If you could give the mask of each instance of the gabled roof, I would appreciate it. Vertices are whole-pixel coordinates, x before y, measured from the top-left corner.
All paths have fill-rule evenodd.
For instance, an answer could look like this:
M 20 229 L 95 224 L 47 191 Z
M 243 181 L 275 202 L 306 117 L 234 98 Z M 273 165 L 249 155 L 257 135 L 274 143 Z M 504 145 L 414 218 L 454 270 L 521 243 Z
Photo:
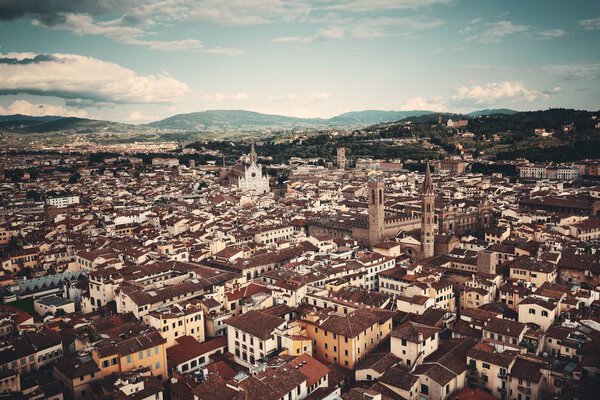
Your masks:
M 264 340 L 271 338 L 274 330 L 287 322 L 283 318 L 275 317 L 261 311 L 255 310 L 251 310 L 238 316 L 227 319 L 225 323 L 241 331 L 258 338 Z

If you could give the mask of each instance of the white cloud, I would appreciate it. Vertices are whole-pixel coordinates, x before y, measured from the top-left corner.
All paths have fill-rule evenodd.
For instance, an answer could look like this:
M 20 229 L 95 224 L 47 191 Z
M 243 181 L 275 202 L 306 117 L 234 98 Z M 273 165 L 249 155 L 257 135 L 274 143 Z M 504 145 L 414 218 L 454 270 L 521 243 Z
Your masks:
M 317 102 L 329 99 L 333 95 L 328 92 L 314 92 L 316 93 L 300 94 L 291 94 L 280 96 L 274 96 L 268 97 L 268 100 L 273 101 L 297 101 L 297 100 L 313 102 Z
M 135 112 L 130 113 L 128 119 L 128 121 L 134 124 L 146 123 L 149 122 L 154 121 L 159 119 L 159 117 L 153 115 L 149 115 L 143 114 L 144 113 L 137 111 L 133 111 Z
M 530 102 L 541 99 L 546 100 L 549 95 L 535 90 L 528 89 L 519 82 L 504 81 L 499 83 L 493 82 L 485 85 L 463 86 L 458 88 L 451 100 L 462 102 L 465 101 L 480 104 L 493 104 L 502 101 L 525 101 Z
M 142 34 L 144 31 L 137 27 L 127 26 L 120 25 L 119 20 L 114 20 L 95 23 L 89 15 L 81 14 L 76 14 L 62 13 L 58 15 L 62 18 L 51 25 L 46 25 L 42 20 L 36 19 L 32 19 L 32 24 L 36 26 L 44 26 L 59 29 L 68 30 L 80 36 L 85 35 L 102 35 L 115 38 L 137 36 Z
M 379 17 L 356 20 L 352 19 L 333 19 L 329 22 L 339 26 L 319 30 L 312 35 L 302 36 L 287 36 L 275 38 L 271 41 L 287 43 L 291 42 L 300 43 L 309 43 L 313 42 L 343 39 L 346 36 L 358 39 L 369 39 L 374 38 L 400 36 L 409 37 L 418 32 L 434 29 L 445 24 L 445 21 L 440 19 L 425 19 L 421 17 Z M 340 26 L 348 26 L 344 29 Z
M 501 21 L 497 22 L 484 24 L 488 27 L 481 34 L 468 37 L 466 40 L 471 41 L 482 43 L 495 43 L 501 41 L 504 37 L 520 32 L 527 32 L 529 29 L 529 27 L 522 25 L 516 25 L 509 21 Z
M 217 93 L 211 94 L 207 94 L 201 97 L 205 100 L 217 102 L 228 100 L 236 100 L 234 101 L 245 100 L 251 97 L 246 92 L 240 92 L 232 94 Z
M 231 48 L 215 47 L 211 47 L 209 48 L 205 48 L 204 47 L 203 52 L 210 54 L 216 54 L 230 56 L 235 56 L 243 54 L 243 51 L 239 49 Z
M 189 92 L 188 85 L 166 74 L 140 75 L 133 71 L 117 64 L 100 60 L 95 58 L 72 54 L 51 54 L 11 53 L 6 55 L 0 54 L 0 94 L 11 94 L 24 93 L 55 96 L 67 99 L 79 99 L 102 103 L 170 103 L 179 101 Z
M 561 29 L 551 29 L 549 30 L 544 30 L 536 32 L 535 35 L 539 36 L 541 38 L 552 38 L 561 37 L 566 35 L 565 31 Z
M 16 100 L 7 107 L 0 106 L 0 115 L 8 115 L 19 114 L 33 116 L 55 116 L 78 117 L 82 118 L 88 116 L 87 112 L 79 109 L 75 110 L 69 109 L 60 105 L 42 104 L 34 104 L 24 100 Z
M 213 0 L 183 0 L 177 2 L 181 8 L 181 12 L 175 18 L 194 20 L 203 20 L 224 25 L 253 25 L 270 23 L 275 21 L 286 22 L 291 22 L 308 15 L 312 8 L 308 1 L 296 0 L 285 1 L 277 0 L 229 0 L 225 1 Z M 167 3 L 166 7 L 170 7 Z
M 58 19 L 49 24 L 37 19 L 32 20 L 32 24 L 38 26 L 44 26 L 52 29 L 65 30 L 70 31 L 79 36 L 88 35 L 98 35 L 105 36 L 126 44 L 146 47 L 153 50 L 169 51 L 192 50 L 198 50 L 206 53 L 213 54 L 229 55 L 229 56 L 242 54 L 241 50 L 216 47 L 207 47 L 200 40 L 194 39 L 166 40 L 150 40 L 142 38 L 149 33 L 144 28 L 153 24 L 152 18 L 146 16 L 137 18 L 140 21 L 138 26 L 133 26 L 130 22 L 130 18 L 122 17 L 107 21 L 94 21 L 89 15 L 81 14 L 58 13 Z
M 381 17 L 362 20 L 358 23 L 353 25 L 350 36 L 361 39 L 381 37 L 392 36 L 408 36 L 415 32 L 430 30 L 444 25 L 445 21 L 438 19 L 426 19 L 419 17 Z
M 547 29 L 545 30 L 525 25 L 518 25 L 506 20 L 490 23 L 479 24 L 479 20 L 476 19 L 475 22 L 459 30 L 459 33 L 464 34 L 468 33 L 472 35 L 464 39 L 469 42 L 476 42 L 486 44 L 501 42 L 505 37 L 516 34 L 523 34 L 533 39 L 550 39 L 564 36 L 568 33 L 562 29 Z M 480 25 L 486 28 L 477 34 L 472 34 Z
M 591 80 L 600 78 L 600 63 L 595 64 L 575 64 L 553 65 L 546 66 L 538 68 L 537 70 L 542 72 L 561 76 L 563 80 Z
M 451 3 L 451 0 L 351 0 L 349 1 L 342 1 L 335 4 L 323 7 L 328 10 L 339 11 L 363 12 L 367 12 L 381 10 L 408 9 L 415 9 L 429 7 L 434 5 Z
M 594 18 L 590 19 L 585 19 L 581 20 L 578 22 L 580 27 L 585 30 L 600 30 L 600 18 Z
M 317 41 L 322 41 L 335 40 L 344 38 L 345 34 L 345 29 L 341 28 L 326 28 L 318 31 L 314 34 L 309 36 L 293 36 L 279 37 L 271 40 L 275 42 L 288 43 L 294 42 L 299 43 L 309 43 Z
M 196 49 L 203 49 L 204 47 L 200 41 L 193 39 L 189 39 L 168 41 L 146 40 L 132 38 L 128 38 L 122 41 L 127 44 L 147 47 L 154 50 L 171 51 L 187 50 Z
M 400 106 L 399 110 L 420 110 L 441 111 L 439 112 L 447 111 L 448 109 L 441 96 L 431 96 L 426 98 L 424 97 L 417 97 L 408 99 Z

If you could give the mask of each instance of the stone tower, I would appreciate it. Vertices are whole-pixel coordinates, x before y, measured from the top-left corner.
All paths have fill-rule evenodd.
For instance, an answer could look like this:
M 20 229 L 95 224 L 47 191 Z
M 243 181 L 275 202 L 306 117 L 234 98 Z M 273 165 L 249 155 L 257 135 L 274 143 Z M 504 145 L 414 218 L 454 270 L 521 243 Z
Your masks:
M 434 232 L 435 224 L 434 220 L 435 200 L 435 196 L 429 163 L 427 163 L 425 174 L 425 178 L 422 187 L 422 209 L 421 232 L 421 254 L 422 258 L 434 257 Z
M 384 186 L 383 182 L 377 181 L 368 181 L 369 199 L 369 244 L 372 246 L 381 241 L 384 237 L 384 219 L 385 215 L 384 208 Z
M 346 149 L 343 147 L 339 147 L 341 148 L 337 148 L 337 163 L 338 169 L 344 170 L 346 165 Z

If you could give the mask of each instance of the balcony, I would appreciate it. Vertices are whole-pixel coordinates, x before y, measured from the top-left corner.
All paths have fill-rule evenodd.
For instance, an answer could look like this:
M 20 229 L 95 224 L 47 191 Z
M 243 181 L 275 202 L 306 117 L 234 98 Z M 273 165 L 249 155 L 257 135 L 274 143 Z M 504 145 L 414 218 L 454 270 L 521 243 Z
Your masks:
M 507 374 L 505 373 L 498 373 L 497 376 L 498 378 L 503 379 L 507 379 Z

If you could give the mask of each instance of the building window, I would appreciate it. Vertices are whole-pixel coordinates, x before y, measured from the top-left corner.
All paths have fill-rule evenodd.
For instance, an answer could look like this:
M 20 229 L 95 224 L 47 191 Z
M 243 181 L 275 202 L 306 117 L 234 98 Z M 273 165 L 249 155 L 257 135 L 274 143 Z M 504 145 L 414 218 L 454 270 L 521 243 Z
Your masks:
M 531 308 L 529 310 L 529 314 L 531 314 L 535 315 L 536 313 L 535 309 Z
M 429 393 L 429 387 L 427 385 L 423 384 L 421 384 L 421 393 L 425 395 L 428 395 Z

